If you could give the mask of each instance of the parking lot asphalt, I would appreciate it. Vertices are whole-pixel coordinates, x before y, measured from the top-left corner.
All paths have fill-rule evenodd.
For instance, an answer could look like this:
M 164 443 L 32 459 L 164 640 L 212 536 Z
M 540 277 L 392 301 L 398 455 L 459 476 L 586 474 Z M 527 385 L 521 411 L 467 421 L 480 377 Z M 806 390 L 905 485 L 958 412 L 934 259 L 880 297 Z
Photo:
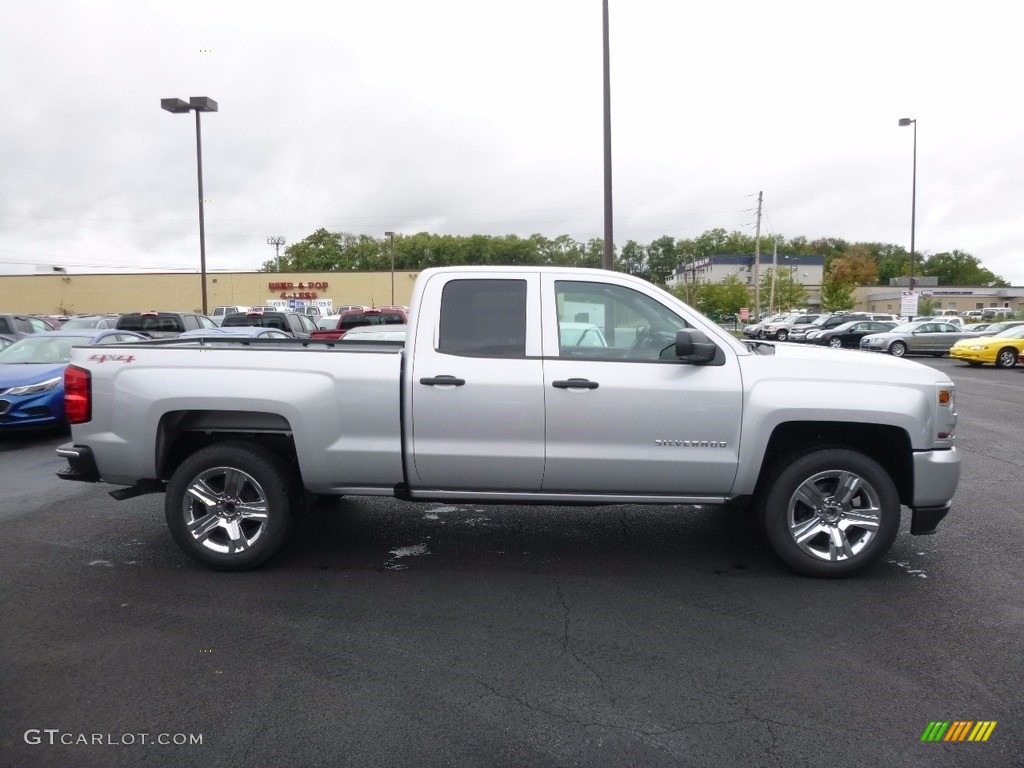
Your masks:
M 851 581 L 822 581 L 795 576 L 777 561 L 745 515 L 711 508 L 629 506 L 573 508 L 416 504 L 381 498 L 328 500 L 307 513 L 287 550 L 264 569 L 240 574 L 213 573 L 189 561 L 173 544 L 163 520 L 161 495 L 113 502 L 106 487 L 60 482 L 55 448 L 66 435 L 0 436 L 0 767 L 12 766 L 749 766 L 1024 765 L 1024 529 L 1022 495 L 1024 370 L 969 369 L 945 358 L 924 363 L 948 372 L 958 384 L 958 444 L 965 472 L 952 512 L 934 537 L 910 537 L 908 514 L 889 558 Z M 921 742 L 934 721 L 996 721 L 986 742 Z

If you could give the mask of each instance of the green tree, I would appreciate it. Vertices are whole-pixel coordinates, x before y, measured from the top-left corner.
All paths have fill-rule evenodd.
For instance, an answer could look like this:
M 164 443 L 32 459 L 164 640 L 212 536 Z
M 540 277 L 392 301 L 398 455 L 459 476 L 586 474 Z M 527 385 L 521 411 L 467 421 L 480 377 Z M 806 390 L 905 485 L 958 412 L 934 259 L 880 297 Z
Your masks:
M 827 312 L 837 312 L 852 309 L 855 304 L 853 293 L 855 284 L 851 282 L 846 282 L 831 275 L 827 275 L 823 282 L 821 294 L 821 309 Z
M 342 260 L 342 251 L 340 235 L 321 228 L 302 240 L 286 247 L 281 255 L 280 264 L 281 271 L 327 271 L 339 268 Z M 264 262 L 259 272 L 276 272 L 276 259 Z
M 649 267 L 649 281 L 659 284 L 664 284 L 667 278 L 672 275 L 679 262 L 679 256 L 674 238 L 670 236 L 664 236 L 651 242 L 647 247 L 647 259 Z
M 695 288 L 695 294 L 690 304 L 709 317 L 718 317 L 738 314 L 741 308 L 750 306 L 751 298 L 748 286 L 735 275 L 730 275 L 720 283 L 699 283 Z M 681 298 L 682 286 L 675 288 L 674 293 Z
M 958 250 L 936 254 L 923 260 L 921 267 L 921 274 L 937 277 L 940 285 L 962 285 L 996 287 L 1008 287 L 1009 283 L 982 266 L 979 260 L 964 251 Z
M 623 247 L 619 261 L 618 268 L 627 273 L 649 279 L 650 275 L 646 249 L 641 245 L 630 239 Z
M 879 272 L 877 260 L 866 249 L 859 245 L 854 245 L 847 250 L 846 255 L 834 257 L 827 266 L 827 271 L 834 279 L 856 285 L 877 285 Z
M 783 266 L 778 271 L 774 282 L 774 293 L 772 288 L 772 278 L 774 270 L 770 267 L 762 273 L 760 279 L 760 297 L 762 302 L 770 300 L 774 294 L 773 308 L 792 309 L 801 307 L 807 303 L 807 292 L 803 284 L 793 278 L 792 270 Z

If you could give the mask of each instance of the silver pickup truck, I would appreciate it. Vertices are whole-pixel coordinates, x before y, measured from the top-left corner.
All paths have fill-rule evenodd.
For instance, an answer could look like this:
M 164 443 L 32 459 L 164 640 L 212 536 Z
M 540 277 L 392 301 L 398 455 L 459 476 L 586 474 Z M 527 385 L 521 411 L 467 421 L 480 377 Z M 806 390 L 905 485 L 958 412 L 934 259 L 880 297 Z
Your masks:
M 751 507 L 775 553 L 800 574 L 829 577 L 853 576 L 883 557 L 898 534 L 902 505 L 912 510 L 911 534 L 931 534 L 948 511 L 959 479 L 954 385 L 946 376 L 922 364 L 857 352 L 740 341 L 671 295 L 640 279 L 619 273 L 584 269 L 471 267 L 426 270 L 416 281 L 406 342 L 345 345 L 331 341 L 176 341 L 75 349 L 64 379 L 72 442 L 57 449 L 68 463 L 62 479 L 115 484 L 114 498 L 164 491 L 168 529 L 187 555 L 217 570 L 242 570 L 262 564 L 284 546 L 299 507 L 308 495 L 392 495 L 403 499 L 567 505 L 620 504 L 726 505 Z

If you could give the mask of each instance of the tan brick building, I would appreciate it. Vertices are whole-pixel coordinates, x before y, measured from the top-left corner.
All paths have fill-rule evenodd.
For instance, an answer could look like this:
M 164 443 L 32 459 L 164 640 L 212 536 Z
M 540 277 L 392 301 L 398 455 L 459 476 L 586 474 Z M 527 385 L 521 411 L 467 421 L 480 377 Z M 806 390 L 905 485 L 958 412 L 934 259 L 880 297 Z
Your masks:
M 202 303 L 200 275 L 193 273 L 121 274 L 57 274 L 37 275 L 0 275 L 0 313 L 61 314 L 116 313 L 150 310 L 173 311 L 200 311 Z M 263 273 L 257 272 L 207 273 L 207 309 L 209 313 L 217 305 L 263 305 L 270 300 L 293 299 L 308 301 L 330 299 L 335 307 L 344 304 L 359 304 L 367 306 L 408 305 L 417 272 L 394 272 L 392 302 L 392 272 Z

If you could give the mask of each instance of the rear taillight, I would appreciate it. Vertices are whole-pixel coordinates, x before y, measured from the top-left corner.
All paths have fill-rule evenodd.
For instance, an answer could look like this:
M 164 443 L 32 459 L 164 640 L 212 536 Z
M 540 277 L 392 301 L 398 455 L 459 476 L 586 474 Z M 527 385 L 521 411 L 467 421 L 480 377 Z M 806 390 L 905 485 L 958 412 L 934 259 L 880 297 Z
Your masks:
M 89 371 L 70 364 L 64 371 L 64 383 L 65 393 L 64 398 L 66 418 L 69 424 L 79 424 L 87 422 L 91 419 L 91 375 Z

